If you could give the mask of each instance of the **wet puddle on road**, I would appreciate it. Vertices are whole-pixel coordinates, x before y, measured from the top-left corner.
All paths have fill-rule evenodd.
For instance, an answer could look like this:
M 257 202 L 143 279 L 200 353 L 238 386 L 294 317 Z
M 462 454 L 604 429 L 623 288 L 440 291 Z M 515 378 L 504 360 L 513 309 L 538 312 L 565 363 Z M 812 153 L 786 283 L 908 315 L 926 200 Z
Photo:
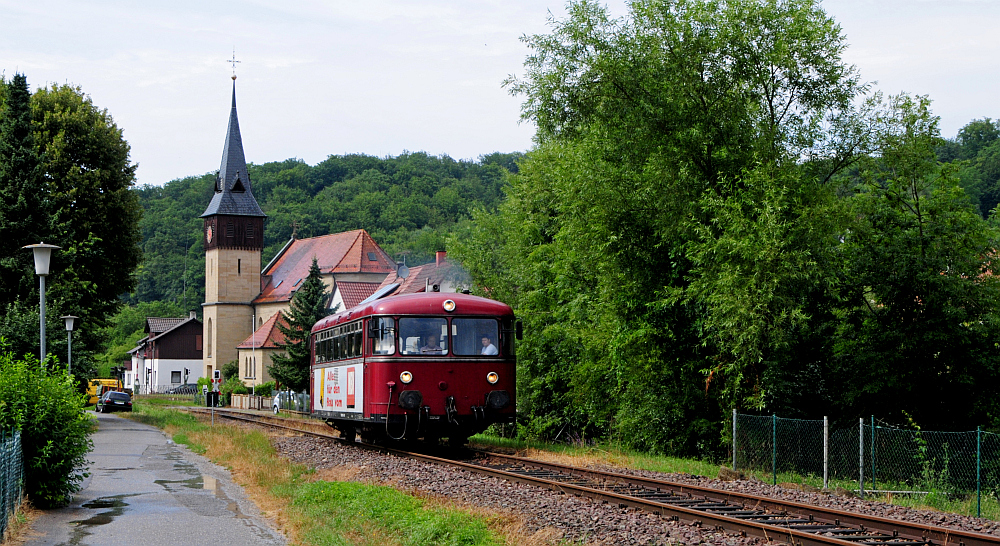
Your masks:
M 75 546 L 82 544 L 82 540 L 91 533 L 89 529 L 94 526 L 105 525 L 111 523 L 117 517 L 122 515 L 125 507 L 130 506 L 123 499 L 137 495 L 133 494 L 127 494 L 108 497 L 102 497 L 81 505 L 81 507 L 93 510 L 108 510 L 94 515 L 89 518 L 82 520 L 71 521 L 75 526 L 69 542 L 64 544 Z

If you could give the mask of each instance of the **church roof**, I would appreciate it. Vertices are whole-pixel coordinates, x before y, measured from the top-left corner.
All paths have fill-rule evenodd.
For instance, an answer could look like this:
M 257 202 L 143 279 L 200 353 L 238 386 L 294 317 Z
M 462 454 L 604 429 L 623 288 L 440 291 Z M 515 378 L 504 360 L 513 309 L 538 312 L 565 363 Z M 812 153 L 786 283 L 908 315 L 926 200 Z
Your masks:
M 395 262 L 371 237 L 365 230 L 355 230 L 346 232 L 304 239 L 292 240 L 261 274 L 266 277 L 266 284 L 258 297 L 254 300 L 254 304 L 290 301 L 294 292 L 308 275 L 313 257 L 315 257 L 322 274 L 373 273 L 387 274 L 396 270 Z
M 216 179 L 215 192 L 209 205 L 201 217 L 218 215 L 266 217 L 253 196 L 242 143 L 237 114 L 234 79 L 231 111 L 220 171 Z
M 282 312 L 280 311 L 270 317 L 257 331 L 252 334 L 237 347 L 237 349 L 259 349 L 278 348 L 285 343 L 286 338 L 278 327 L 279 322 L 287 327 L 288 323 Z

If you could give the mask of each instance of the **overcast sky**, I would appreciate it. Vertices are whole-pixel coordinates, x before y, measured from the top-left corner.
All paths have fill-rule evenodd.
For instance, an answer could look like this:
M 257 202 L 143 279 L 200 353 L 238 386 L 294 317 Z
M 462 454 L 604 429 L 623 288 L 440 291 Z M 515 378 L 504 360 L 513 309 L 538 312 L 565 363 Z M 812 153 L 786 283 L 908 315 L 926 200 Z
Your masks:
M 237 96 L 243 140 L 248 161 L 260 163 L 298 157 L 313 165 L 331 154 L 360 153 L 384 156 L 415 150 L 462 159 L 497 151 L 528 150 L 534 127 L 519 122 L 519 101 L 500 86 L 507 74 L 520 74 L 527 50 L 518 37 L 545 31 L 547 13 L 564 14 L 564 2 L 546 0 L 276 1 L 152 0 L 133 2 L 107 0 L 0 0 L 0 67 L 8 77 L 16 71 L 25 73 L 32 88 L 52 82 L 77 84 L 113 116 L 131 146 L 140 184 L 158 184 L 219 169 L 232 85 L 229 59 L 236 48 Z M 887 93 L 907 92 L 930 95 L 944 135 L 951 138 L 970 119 L 1000 116 L 995 105 L 1000 66 L 1000 0 L 826 0 L 822 5 L 841 23 L 850 45 L 845 58 Z M 625 2 L 618 0 L 607 3 L 614 15 L 626 14 Z

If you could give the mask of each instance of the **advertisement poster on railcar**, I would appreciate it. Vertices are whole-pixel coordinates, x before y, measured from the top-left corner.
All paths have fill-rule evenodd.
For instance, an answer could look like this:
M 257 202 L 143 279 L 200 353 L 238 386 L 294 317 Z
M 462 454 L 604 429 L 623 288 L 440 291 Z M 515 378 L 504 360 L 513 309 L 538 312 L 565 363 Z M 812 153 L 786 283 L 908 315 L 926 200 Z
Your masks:
M 314 384 L 317 388 L 313 402 L 314 410 L 353 412 L 359 413 L 363 411 L 363 375 L 360 371 L 361 365 L 353 364 L 354 365 L 327 367 L 314 370 Z

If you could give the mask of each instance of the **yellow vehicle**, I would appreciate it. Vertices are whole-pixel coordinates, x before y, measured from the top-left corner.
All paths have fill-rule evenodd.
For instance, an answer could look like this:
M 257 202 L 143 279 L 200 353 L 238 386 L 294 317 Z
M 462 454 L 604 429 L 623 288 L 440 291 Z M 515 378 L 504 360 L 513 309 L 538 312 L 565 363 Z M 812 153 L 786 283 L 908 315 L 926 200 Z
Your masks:
M 122 391 L 121 382 L 117 379 L 105 378 L 107 379 L 91 379 L 87 392 L 88 396 L 87 404 L 96 404 L 101 395 L 109 391 Z

